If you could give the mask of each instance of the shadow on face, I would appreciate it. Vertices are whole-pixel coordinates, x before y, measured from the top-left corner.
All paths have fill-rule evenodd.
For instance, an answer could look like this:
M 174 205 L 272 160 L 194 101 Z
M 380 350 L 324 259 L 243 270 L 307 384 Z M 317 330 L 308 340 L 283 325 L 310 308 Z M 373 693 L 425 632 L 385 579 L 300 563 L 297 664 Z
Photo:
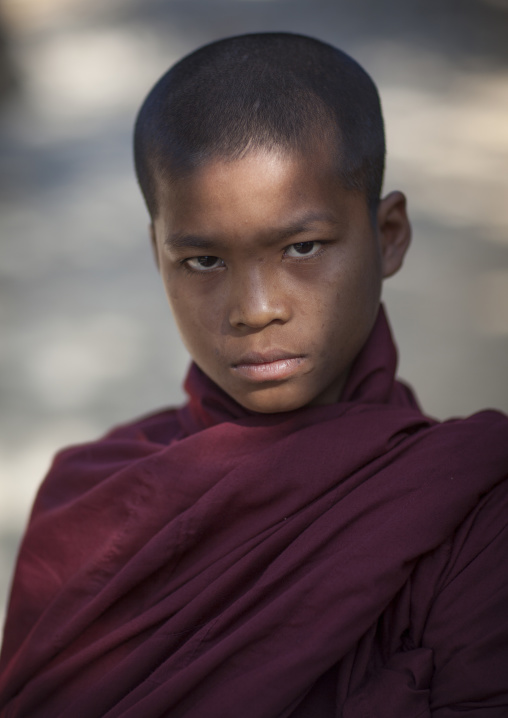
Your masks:
M 382 278 L 398 270 L 410 237 L 403 194 L 393 193 L 379 203 L 377 227 L 373 225 L 364 194 L 343 189 L 325 150 L 319 149 L 311 155 L 292 155 L 258 149 L 237 160 L 212 160 L 189 175 L 172 182 L 158 181 L 158 213 L 152 227 L 154 249 L 166 292 L 183 339 L 193 359 L 208 376 L 241 405 L 250 410 L 270 413 L 296 409 L 311 404 L 326 404 L 338 401 L 351 365 L 371 331 L 378 312 Z

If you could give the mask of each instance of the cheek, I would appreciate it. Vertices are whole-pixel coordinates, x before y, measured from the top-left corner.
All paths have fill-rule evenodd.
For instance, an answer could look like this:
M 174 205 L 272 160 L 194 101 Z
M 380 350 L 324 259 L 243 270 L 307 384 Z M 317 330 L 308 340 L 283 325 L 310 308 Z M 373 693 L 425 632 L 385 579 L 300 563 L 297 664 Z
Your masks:
M 368 248 L 357 254 L 344 274 L 342 284 L 341 299 L 345 302 L 352 317 L 358 317 L 364 315 L 370 315 L 374 306 L 378 304 L 381 288 L 381 273 L 377 255 Z
M 192 287 L 181 287 L 178 282 L 166 283 L 166 291 L 170 306 L 184 343 L 191 354 L 199 352 L 199 348 L 208 347 L 211 341 L 220 334 L 221 322 L 221 313 L 217 302 L 208 296 L 204 297 L 198 292 L 194 291 Z
M 211 329 L 210 324 L 212 317 L 208 316 L 207 308 L 202 306 L 194 301 L 187 301 L 181 297 L 176 298 L 172 297 L 170 301 L 171 308 L 182 335 L 186 336 L 195 335 L 197 339 L 205 335 Z
M 321 342 L 322 352 L 326 355 L 332 348 L 343 351 L 350 347 L 355 348 L 364 341 L 377 314 L 381 284 L 375 271 L 371 271 L 368 264 L 360 262 L 349 264 L 347 268 L 337 271 L 334 276 L 322 282 L 317 300 L 317 308 L 314 313 L 315 319 L 314 324 L 317 340 Z

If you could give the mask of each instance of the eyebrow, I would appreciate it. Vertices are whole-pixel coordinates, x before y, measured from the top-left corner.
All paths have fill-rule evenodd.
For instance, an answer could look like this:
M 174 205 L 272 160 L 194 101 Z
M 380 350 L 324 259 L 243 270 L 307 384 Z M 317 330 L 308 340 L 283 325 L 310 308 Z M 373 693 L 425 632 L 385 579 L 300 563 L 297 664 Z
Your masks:
M 329 224 L 337 225 L 338 221 L 330 213 L 320 212 L 310 212 L 297 219 L 294 223 L 282 228 L 274 229 L 271 234 L 276 235 L 278 240 L 283 240 L 305 232 L 313 230 L 312 224 L 327 222 Z
M 325 222 L 335 225 L 340 224 L 330 213 L 322 212 L 310 212 L 297 219 L 291 224 L 281 227 L 268 230 L 267 233 L 277 241 L 281 241 L 312 230 L 312 225 Z M 205 236 L 176 232 L 168 235 L 164 241 L 166 245 L 174 249 L 186 249 L 207 250 L 216 249 L 222 242 Z
M 216 242 L 212 239 L 197 235 L 178 233 L 178 232 L 168 236 L 164 241 L 164 244 L 175 249 L 210 249 L 216 246 Z

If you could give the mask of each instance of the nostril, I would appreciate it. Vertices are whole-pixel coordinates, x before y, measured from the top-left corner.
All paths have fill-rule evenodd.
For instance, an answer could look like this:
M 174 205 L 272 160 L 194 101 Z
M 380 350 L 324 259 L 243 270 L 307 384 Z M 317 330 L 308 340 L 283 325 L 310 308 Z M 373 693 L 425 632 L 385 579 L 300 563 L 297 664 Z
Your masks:
M 230 324 L 237 327 L 262 328 L 273 323 L 284 323 L 289 318 L 289 314 L 284 308 L 282 302 L 256 302 L 245 300 L 232 307 L 229 317 Z

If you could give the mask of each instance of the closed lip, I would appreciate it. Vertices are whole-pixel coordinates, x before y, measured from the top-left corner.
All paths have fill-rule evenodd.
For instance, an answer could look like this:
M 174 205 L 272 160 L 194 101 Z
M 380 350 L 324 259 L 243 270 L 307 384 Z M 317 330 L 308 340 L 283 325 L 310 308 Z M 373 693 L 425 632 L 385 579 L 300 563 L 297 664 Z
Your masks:
M 256 383 L 275 382 L 286 380 L 300 371 L 302 363 L 305 362 L 306 356 L 278 350 L 271 350 L 262 353 L 256 352 L 250 352 L 244 355 L 236 362 L 232 366 L 233 371 L 247 381 Z
M 305 355 L 301 354 L 297 354 L 276 349 L 275 349 L 264 352 L 249 352 L 241 356 L 238 360 L 233 362 L 232 365 L 234 367 L 257 364 L 265 364 L 284 360 L 297 359 L 303 359 Z

